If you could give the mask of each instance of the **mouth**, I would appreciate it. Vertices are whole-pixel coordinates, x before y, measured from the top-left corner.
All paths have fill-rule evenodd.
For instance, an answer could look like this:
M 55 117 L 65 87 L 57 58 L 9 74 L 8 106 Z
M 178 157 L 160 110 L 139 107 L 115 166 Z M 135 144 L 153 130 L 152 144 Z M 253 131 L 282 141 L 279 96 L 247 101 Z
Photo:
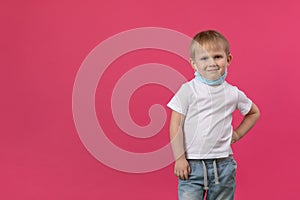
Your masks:
M 213 66 L 215 67 L 208 67 L 207 66 L 206 71 L 211 72 L 218 71 L 220 68 L 217 66 Z

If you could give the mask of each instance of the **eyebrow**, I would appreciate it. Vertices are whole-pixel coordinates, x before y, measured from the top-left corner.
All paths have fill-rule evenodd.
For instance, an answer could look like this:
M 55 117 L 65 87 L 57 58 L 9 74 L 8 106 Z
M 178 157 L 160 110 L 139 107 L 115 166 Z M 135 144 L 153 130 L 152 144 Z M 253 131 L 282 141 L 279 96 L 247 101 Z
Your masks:
M 213 57 L 214 57 L 218 56 L 223 57 L 223 54 L 217 53 L 218 54 L 214 54 Z
M 200 56 L 199 59 L 201 60 L 202 59 L 206 59 L 210 57 L 211 56 Z
M 216 57 L 223 57 L 223 54 L 219 53 L 215 53 L 217 54 L 213 54 L 212 56 L 204 55 L 199 57 L 199 59 L 205 59 L 211 57 L 211 58 Z

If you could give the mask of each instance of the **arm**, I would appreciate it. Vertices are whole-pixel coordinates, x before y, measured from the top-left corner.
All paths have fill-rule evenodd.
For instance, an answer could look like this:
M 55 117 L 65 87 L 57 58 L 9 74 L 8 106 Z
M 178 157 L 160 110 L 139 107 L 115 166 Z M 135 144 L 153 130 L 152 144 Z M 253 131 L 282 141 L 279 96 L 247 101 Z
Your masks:
M 246 114 L 244 118 L 238 127 L 233 131 L 232 142 L 230 143 L 234 143 L 239 140 L 246 135 L 249 131 L 255 124 L 260 116 L 260 113 L 258 108 L 253 102 L 250 110 L 247 115 Z
M 181 114 L 175 111 L 172 111 L 171 119 L 170 124 L 170 138 L 173 152 L 175 160 L 174 174 L 180 178 L 183 179 L 187 180 L 190 173 L 190 168 L 185 156 L 184 146 L 183 139 L 183 131 L 182 126 L 184 119 L 184 115 Z

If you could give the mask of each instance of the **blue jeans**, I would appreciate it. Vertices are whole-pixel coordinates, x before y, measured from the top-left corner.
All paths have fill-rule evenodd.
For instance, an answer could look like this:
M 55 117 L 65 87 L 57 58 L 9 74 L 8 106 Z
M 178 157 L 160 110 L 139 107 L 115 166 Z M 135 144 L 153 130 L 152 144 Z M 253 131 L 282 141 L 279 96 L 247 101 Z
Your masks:
M 191 170 L 188 180 L 178 180 L 178 194 L 179 200 L 203 200 L 205 195 L 207 200 L 234 200 L 234 193 L 236 186 L 236 171 L 237 165 L 233 157 L 231 155 L 230 157 L 218 159 L 194 160 L 188 160 Z

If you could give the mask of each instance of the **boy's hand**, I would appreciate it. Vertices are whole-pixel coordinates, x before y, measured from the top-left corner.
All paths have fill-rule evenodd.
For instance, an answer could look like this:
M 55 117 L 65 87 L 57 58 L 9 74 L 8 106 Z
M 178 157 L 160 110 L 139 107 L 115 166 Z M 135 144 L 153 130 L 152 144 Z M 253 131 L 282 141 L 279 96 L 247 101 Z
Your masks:
M 232 144 L 238 141 L 240 137 L 236 131 L 234 130 L 232 134 L 231 144 Z
M 246 114 L 244 118 L 238 127 L 233 131 L 232 136 L 231 144 L 236 142 L 246 135 L 250 129 L 254 126 L 260 116 L 260 112 L 257 106 L 253 103 L 252 104 L 250 111 Z
M 181 179 L 186 180 L 188 180 L 188 177 L 190 173 L 190 167 L 188 161 L 184 158 L 178 158 L 180 159 L 176 160 L 174 170 L 174 174 Z

